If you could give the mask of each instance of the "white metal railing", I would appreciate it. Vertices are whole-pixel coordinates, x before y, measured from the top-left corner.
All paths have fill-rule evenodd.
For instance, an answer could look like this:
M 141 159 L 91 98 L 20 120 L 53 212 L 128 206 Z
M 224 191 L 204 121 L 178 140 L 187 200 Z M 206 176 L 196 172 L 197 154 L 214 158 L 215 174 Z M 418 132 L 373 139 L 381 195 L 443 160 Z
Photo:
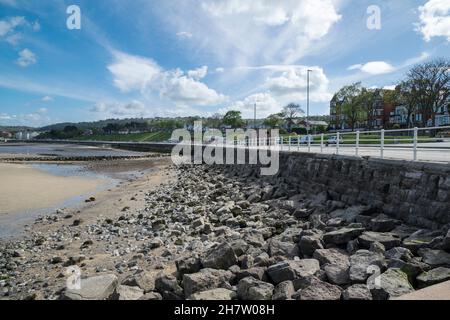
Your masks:
M 445 126 L 441 127 L 412 128 L 408 129 L 387 129 L 366 131 L 346 132 L 326 133 L 304 136 L 285 135 L 278 138 L 244 138 L 237 140 L 234 144 L 229 142 L 221 143 L 223 145 L 237 145 L 238 147 L 253 148 L 276 148 L 281 151 L 298 151 L 305 152 L 350 155 L 359 157 L 362 156 L 368 156 L 380 158 L 394 158 L 417 161 L 421 160 L 443 162 L 450 162 L 450 126 Z M 418 157 L 421 150 L 425 151 L 422 158 Z M 448 137 L 442 136 L 442 132 L 446 132 Z

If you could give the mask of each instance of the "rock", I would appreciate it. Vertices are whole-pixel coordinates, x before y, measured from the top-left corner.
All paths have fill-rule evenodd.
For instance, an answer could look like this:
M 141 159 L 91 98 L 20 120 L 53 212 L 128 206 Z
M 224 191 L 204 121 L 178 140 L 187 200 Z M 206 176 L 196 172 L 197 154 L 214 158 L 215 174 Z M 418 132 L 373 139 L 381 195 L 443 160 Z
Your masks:
M 278 256 L 287 257 L 285 258 L 291 259 L 297 256 L 299 256 L 299 252 L 298 247 L 296 244 L 289 242 L 285 242 L 278 240 L 274 239 L 270 239 L 272 240 L 269 240 L 269 250 L 268 252 L 271 257 Z
M 338 209 L 330 213 L 330 217 L 335 218 L 341 218 L 350 223 L 355 221 L 356 217 L 368 211 L 370 208 L 366 206 L 361 206 L 357 205 L 359 206 L 354 206 L 344 209 Z
M 431 269 L 431 267 L 427 264 L 420 261 L 418 260 L 421 258 L 414 258 L 406 262 L 402 260 L 394 259 L 390 259 L 388 264 L 388 268 L 395 268 L 399 269 L 405 273 L 407 275 L 410 282 L 413 283 L 418 275 L 422 273 Z
M 438 268 L 430 270 L 430 271 L 422 273 L 417 278 L 417 283 L 419 288 L 422 288 L 450 280 L 450 268 L 440 267 L 438 267 Z
M 387 300 L 392 298 L 397 297 L 410 293 L 414 291 L 414 289 L 410 283 L 409 283 L 407 275 L 399 269 L 393 269 L 389 269 L 380 276 L 379 286 L 372 289 L 371 290 L 374 300 Z
M 346 252 L 339 249 L 333 248 L 329 249 L 319 249 L 314 252 L 313 258 L 317 259 L 320 263 L 322 265 L 329 264 L 333 264 L 337 265 L 346 266 L 348 267 L 350 265 L 349 261 L 349 257 L 347 253 Z
M 184 274 L 189 274 L 199 272 L 201 268 L 201 262 L 199 258 L 197 257 L 188 257 L 190 258 L 185 258 L 177 259 L 175 262 L 179 278 L 181 279 L 182 278 Z
M 323 249 L 323 245 L 320 236 L 301 236 L 300 240 L 298 245 L 300 249 L 300 251 L 304 257 L 311 257 L 317 249 Z
M 371 252 L 367 250 L 358 250 L 354 255 L 350 256 L 350 265 L 349 276 L 351 281 L 358 282 L 365 282 L 370 274 L 368 270 L 369 266 L 376 266 L 382 269 L 385 267 L 384 255 L 375 252 Z
M 246 277 L 248 278 L 241 279 L 238 284 L 238 298 L 245 300 L 271 300 L 273 295 L 274 287 L 272 284 L 255 279 L 251 277 Z
M 148 272 L 142 271 L 140 271 L 130 276 L 123 280 L 122 283 L 124 285 L 138 287 L 144 291 L 144 293 L 147 293 L 155 290 L 155 281 L 156 275 Z
M 402 245 L 402 246 L 407 248 L 409 249 L 414 253 L 416 253 L 419 249 L 424 248 L 429 248 L 431 245 L 435 237 L 439 235 L 438 233 L 426 230 L 418 230 L 403 240 Z
M 418 250 L 418 255 L 422 257 L 423 261 L 424 262 L 433 267 L 437 267 L 441 266 L 450 267 L 450 253 L 448 253 L 442 250 L 434 250 L 426 248 L 423 248 Z
M 58 256 L 55 256 L 51 258 L 50 261 L 51 264 L 58 264 L 63 262 L 63 259 L 62 258 Z
M 285 261 L 271 266 L 266 270 L 269 276 L 275 284 L 281 283 L 281 282 L 289 280 L 294 280 L 300 278 L 305 278 L 316 274 L 320 269 L 319 261 L 315 259 L 304 259 L 297 261 Z
M 230 271 L 211 269 L 203 269 L 199 271 L 201 272 L 190 274 L 185 274 L 183 277 L 183 284 L 185 295 L 188 297 L 195 293 L 209 290 L 219 288 L 224 288 L 228 289 L 232 286 L 229 283 L 234 275 Z
M 179 285 L 177 280 L 175 276 L 163 274 L 161 273 L 156 277 L 155 282 L 155 289 L 162 295 L 164 299 L 169 300 L 178 300 L 183 298 L 183 289 Z
M 118 280 L 116 276 L 112 274 L 107 274 L 105 275 L 96 276 L 81 280 L 81 284 L 80 289 L 67 289 L 64 294 L 64 298 L 71 300 L 105 300 L 110 299 L 113 295 L 115 291 L 118 284 Z
M 266 270 L 266 268 L 260 267 L 254 267 L 244 270 L 240 270 L 240 271 L 236 273 L 236 279 L 234 280 L 238 281 L 244 278 L 248 277 L 252 277 L 259 280 L 263 280 L 264 275 Z
M 189 298 L 189 300 L 213 300 L 217 301 L 217 300 L 221 301 L 234 300 L 237 296 L 236 292 L 227 289 L 221 288 L 217 288 L 215 289 L 209 290 L 192 294 Z
M 339 287 L 320 280 L 314 280 L 309 286 L 296 292 L 293 297 L 297 300 L 314 300 L 312 301 L 321 300 L 340 300 L 342 292 Z
M 138 299 L 141 300 L 149 300 L 147 301 L 154 300 L 162 300 L 162 295 L 156 292 L 150 292 L 148 293 L 147 293 L 140 298 Z
M 116 292 L 118 300 L 138 300 L 142 297 L 144 296 L 144 291 L 138 287 L 132 286 L 119 285 L 116 290 Z
M 408 261 L 412 259 L 413 257 L 413 255 L 409 249 L 401 247 L 395 247 L 385 252 L 385 257 L 388 259 L 395 259 L 399 260 Z
M 294 288 L 292 281 L 283 281 L 276 286 L 274 292 L 272 299 L 273 300 L 290 300 L 295 291 Z
M 151 249 L 155 249 L 159 248 L 164 245 L 164 243 L 162 239 L 158 238 L 155 238 L 151 240 L 149 244 L 149 248 Z
M 449 229 L 445 237 L 444 236 L 443 245 L 444 247 L 442 248 L 448 252 L 450 252 L 450 229 Z
M 342 285 L 347 284 L 350 282 L 349 273 L 349 265 L 345 266 L 333 264 L 326 264 L 323 268 L 328 279 L 330 283 L 338 285 Z
M 338 245 L 345 244 L 361 235 L 364 231 L 366 229 L 362 228 L 343 228 L 338 230 L 329 232 L 324 234 L 323 237 L 323 241 L 327 244 L 334 244 Z
M 399 220 L 392 219 L 387 216 L 382 214 L 373 219 L 370 220 L 371 229 L 376 232 L 389 232 L 396 228 L 395 227 L 401 223 Z
M 226 270 L 231 266 L 237 264 L 238 259 L 233 249 L 229 244 L 225 242 L 213 248 L 209 251 L 207 255 L 202 261 L 202 263 L 205 268 L 222 269 Z
M 343 300 L 372 300 L 372 295 L 370 291 L 367 286 L 368 285 L 362 284 L 356 284 L 349 287 L 345 290 L 343 291 L 342 296 Z
M 312 211 L 308 209 L 303 208 L 299 208 L 294 211 L 293 216 L 297 219 L 306 219 L 311 215 Z
M 377 242 L 381 243 L 385 248 L 387 250 L 398 246 L 402 243 L 400 237 L 395 234 L 391 233 L 383 233 L 379 232 L 365 231 L 362 235 L 358 237 L 359 244 L 364 248 L 369 249 L 372 243 Z
M 386 250 L 385 246 L 381 243 L 377 241 L 373 242 L 370 245 L 369 251 L 378 253 L 383 254 L 384 254 Z

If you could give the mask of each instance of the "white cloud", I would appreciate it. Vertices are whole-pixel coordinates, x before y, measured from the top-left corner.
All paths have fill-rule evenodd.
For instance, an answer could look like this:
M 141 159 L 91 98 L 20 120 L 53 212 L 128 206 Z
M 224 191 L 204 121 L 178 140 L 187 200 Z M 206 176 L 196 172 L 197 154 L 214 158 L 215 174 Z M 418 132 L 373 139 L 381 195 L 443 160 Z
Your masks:
M 218 61 L 232 66 L 254 64 L 262 64 L 271 61 L 278 61 L 289 64 L 294 63 L 313 49 L 313 45 L 324 38 L 341 18 L 334 0 L 287 0 L 279 1 L 257 0 L 232 0 L 202 1 L 202 10 L 198 10 L 197 2 L 193 0 L 175 4 L 169 4 L 167 10 L 171 12 L 166 16 L 166 21 L 174 30 L 188 30 L 196 35 L 192 39 L 192 50 L 214 54 Z
M 140 90 L 142 94 L 146 95 L 150 93 L 159 93 L 159 96 L 168 100 L 178 105 L 195 105 L 199 106 L 210 105 L 215 105 L 224 101 L 226 97 L 218 93 L 199 80 L 207 75 L 207 67 L 205 66 L 198 69 L 189 71 L 187 75 L 179 69 L 171 71 L 167 71 L 162 68 L 154 61 L 148 58 L 134 56 L 119 52 L 114 52 L 115 60 L 108 68 L 114 78 L 114 84 L 123 91 L 127 92 L 136 90 Z
M 425 41 L 430 41 L 434 37 L 438 37 L 442 36 L 447 38 L 447 41 L 450 41 L 450 1 L 446 0 L 430 0 L 423 5 L 419 7 L 420 16 L 419 17 L 420 21 L 417 26 L 418 31 L 423 34 Z
M 108 70 L 114 75 L 114 84 L 121 90 L 126 92 L 134 90 L 139 90 L 143 91 L 157 79 L 162 71 L 158 64 L 154 61 L 152 59 L 129 55 L 121 52 L 116 51 L 114 54 L 115 59 L 114 63 L 108 66 Z
M 371 61 L 373 62 L 368 62 L 364 64 L 356 64 L 349 67 L 348 70 L 360 70 L 368 74 L 373 75 L 379 75 L 388 73 L 392 72 L 396 70 L 396 68 L 390 64 L 384 61 Z
M 48 110 L 47 108 L 41 108 L 37 110 L 37 113 L 40 114 L 45 114 L 49 111 Z
M 179 32 L 176 34 L 179 38 L 184 39 L 189 39 L 193 37 L 193 34 L 189 32 L 183 31 L 181 32 Z
M 279 70 L 281 74 L 267 78 L 265 82 L 264 87 L 271 92 L 274 96 L 285 97 L 286 99 L 297 100 L 302 100 L 306 99 L 307 91 L 307 70 L 313 70 L 310 73 L 310 100 L 314 102 L 320 102 L 329 101 L 331 95 L 328 90 L 329 81 L 322 68 L 318 67 L 298 66 L 264 66 L 263 68 L 272 68 L 272 70 Z
M 30 65 L 34 64 L 37 62 L 37 58 L 35 54 L 30 50 L 29 49 L 25 49 L 19 52 L 19 57 L 16 62 L 19 65 L 22 67 L 26 67 Z
M 0 20 L 0 38 L 12 33 L 15 29 L 17 27 L 26 24 L 26 21 L 24 17 L 20 16 L 15 16 L 17 17 L 10 17 L 6 19 L 2 20 Z
M 198 69 L 188 71 L 188 76 L 194 79 L 198 80 L 203 78 L 207 75 L 208 71 L 208 67 L 207 66 L 203 66 L 199 68 L 196 68 Z
M 0 113 L 0 121 L 2 121 L 0 124 L 9 125 L 22 125 L 36 127 L 45 125 L 51 122 L 51 118 L 47 115 L 47 111 L 44 107 L 35 112 L 24 114 L 12 114 Z
M 268 92 L 263 93 L 257 93 L 249 96 L 242 100 L 235 102 L 231 105 L 220 109 L 218 112 L 224 114 L 229 111 L 234 110 L 241 111 L 243 117 L 249 119 L 254 118 L 254 108 L 256 103 L 256 110 L 258 119 L 264 118 L 272 114 L 281 112 L 282 108 L 281 104 Z
M 44 96 L 41 100 L 44 102 L 50 102 L 54 100 L 52 97 L 48 96 Z

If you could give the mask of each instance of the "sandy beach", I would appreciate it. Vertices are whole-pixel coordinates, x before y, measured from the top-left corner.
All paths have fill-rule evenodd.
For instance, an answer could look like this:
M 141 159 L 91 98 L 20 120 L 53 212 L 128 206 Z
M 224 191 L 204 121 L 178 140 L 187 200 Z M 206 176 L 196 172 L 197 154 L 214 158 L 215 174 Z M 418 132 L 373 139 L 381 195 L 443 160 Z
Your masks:
M 16 213 L 32 209 L 36 210 L 53 206 L 67 199 L 83 194 L 95 191 L 101 185 L 105 183 L 105 180 L 86 177 L 68 177 L 56 176 L 28 165 L 24 164 L 12 164 L 0 163 L 0 215 Z

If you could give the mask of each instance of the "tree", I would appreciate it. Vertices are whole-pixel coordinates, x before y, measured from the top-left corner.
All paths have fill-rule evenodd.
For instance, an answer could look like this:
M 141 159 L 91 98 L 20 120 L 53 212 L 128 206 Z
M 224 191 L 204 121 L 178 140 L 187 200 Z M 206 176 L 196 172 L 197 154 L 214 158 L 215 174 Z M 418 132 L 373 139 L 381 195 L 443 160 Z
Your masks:
M 274 128 L 279 127 L 282 123 L 282 115 L 278 114 L 271 114 L 273 115 L 269 115 L 264 121 L 264 125 L 269 126 L 267 127 Z
M 292 127 L 294 123 L 294 119 L 301 115 L 305 113 L 303 109 L 302 109 L 300 105 L 293 103 L 289 104 L 283 108 L 282 114 L 287 124 L 287 128 L 288 132 L 292 132 Z
M 420 102 L 419 101 L 419 97 L 418 92 L 416 87 L 412 81 L 403 81 L 395 88 L 395 97 L 396 103 L 405 107 L 407 114 L 407 122 L 408 128 L 412 127 L 414 122 L 411 116 L 418 111 Z
M 353 132 L 357 124 L 366 120 L 367 120 L 367 111 L 364 107 L 365 101 L 364 103 L 365 95 L 361 93 L 363 93 L 363 89 L 360 82 L 351 85 L 345 86 L 338 91 L 337 95 L 337 99 L 342 102 L 342 112 L 345 116 L 349 123 L 350 126 Z
M 441 58 L 425 63 L 416 65 L 408 72 L 406 80 L 413 89 L 414 87 L 414 95 L 418 106 L 422 114 L 422 125 L 426 127 L 428 120 L 431 119 L 434 126 L 436 112 L 441 108 L 445 108 L 450 94 L 450 60 Z
M 232 127 L 232 128 L 236 128 L 241 127 L 244 123 L 244 121 L 242 119 L 241 112 L 239 111 L 235 111 L 231 110 L 226 113 L 223 119 L 223 123 Z

